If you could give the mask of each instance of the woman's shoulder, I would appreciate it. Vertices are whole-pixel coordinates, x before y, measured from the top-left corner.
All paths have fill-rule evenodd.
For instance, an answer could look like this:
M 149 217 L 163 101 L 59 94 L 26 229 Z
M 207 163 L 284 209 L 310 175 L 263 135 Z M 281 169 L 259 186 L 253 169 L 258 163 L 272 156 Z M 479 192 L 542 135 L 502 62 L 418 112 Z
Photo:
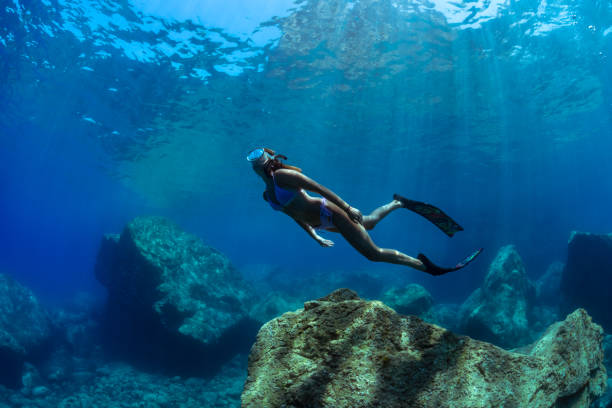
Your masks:
M 297 189 L 301 188 L 304 183 L 304 175 L 301 173 L 294 170 L 288 169 L 278 169 L 273 173 L 273 177 L 275 185 L 282 188 L 287 189 Z
M 293 177 L 302 175 L 302 173 L 292 169 L 281 168 L 279 169 L 278 169 L 273 172 L 273 176 L 289 177 Z

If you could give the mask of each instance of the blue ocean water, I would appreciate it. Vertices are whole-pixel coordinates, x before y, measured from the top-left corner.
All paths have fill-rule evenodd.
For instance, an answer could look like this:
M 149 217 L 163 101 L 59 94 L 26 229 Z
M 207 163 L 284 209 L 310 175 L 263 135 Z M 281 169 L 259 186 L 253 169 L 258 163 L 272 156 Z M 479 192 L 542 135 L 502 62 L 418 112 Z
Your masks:
M 301 279 L 312 276 L 378 271 L 392 282 L 421 283 L 441 303 L 461 303 L 482 281 L 499 248 L 514 243 L 532 280 L 540 277 L 551 263 L 566 260 L 568 239 L 572 231 L 612 233 L 612 2 L 595 0 L 479 0 L 473 1 L 423 0 L 184 1 L 104 0 L 5 0 L 0 9 L 0 272 L 12 276 L 49 304 L 62 303 L 84 291 L 103 298 L 106 290 L 95 280 L 94 267 L 103 233 L 118 233 L 137 215 L 163 215 L 225 254 L 245 276 L 263 266 L 283 272 L 268 279 Z M 438 264 L 451 266 L 475 249 L 484 246 L 484 253 L 463 271 L 435 278 L 406 267 L 370 262 L 335 233 L 323 233 L 337 245 L 323 249 L 288 217 L 273 210 L 262 198 L 263 184 L 244 158 L 253 147 L 270 147 L 365 214 L 390 201 L 394 193 L 437 205 L 466 228 L 451 240 L 424 219 L 407 211 L 395 211 L 370 234 L 377 244 L 415 256 L 421 251 Z M 313 286 L 309 299 L 324 296 Z
M 99 290 L 91 272 L 102 232 L 118 232 L 132 217 L 142 214 L 164 214 L 227 254 L 236 265 L 272 264 L 304 274 L 317 270 L 377 268 L 339 239 L 334 249 L 321 249 L 288 218 L 271 211 L 261 197 L 262 185 L 243 158 L 251 148 L 263 145 L 275 149 L 366 214 L 396 193 L 439 205 L 466 228 L 451 241 L 415 215 L 394 213 L 371 234 L 377 243 L 414 255 L 422 251 L 441 264 L 451 264 L 476 247 L 486 247 L 481 261 L 462 274 L 434 280 L 400 267 L 387 267 L 388 273 L 427 283 L 440 296 L 463 298 L 481 279 L 497 248 L 509 242 L 517 245 L 531 275 L 538 276 L 553 260 L 563 260 L 570 230 L 612 231 L 611 98 L 612 5 L 602 1 L 482 1 L 478 2 L 364 1 L 187 2 L 176 4 L 136 1 L 13 1 L 6 2 L 0 11 L 1 178 L 1 268 L 48 298 L 60 298 L 81 290 Z

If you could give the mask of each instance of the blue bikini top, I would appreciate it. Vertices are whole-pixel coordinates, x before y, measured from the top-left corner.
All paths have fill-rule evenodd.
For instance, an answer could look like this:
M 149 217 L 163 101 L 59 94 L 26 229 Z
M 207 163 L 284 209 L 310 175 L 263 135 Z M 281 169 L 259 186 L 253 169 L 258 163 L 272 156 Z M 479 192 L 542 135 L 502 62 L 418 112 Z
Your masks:
M 289 204 L 298 193 L 297 191 L 284 189 L 278 186 L 273 175 L 274 187 L 274 193 L 277 202 L 273 201 L 266 190 L 265 195 L 268 202 L 273 209 L 278 211 L 282 210 L 285 206 Z

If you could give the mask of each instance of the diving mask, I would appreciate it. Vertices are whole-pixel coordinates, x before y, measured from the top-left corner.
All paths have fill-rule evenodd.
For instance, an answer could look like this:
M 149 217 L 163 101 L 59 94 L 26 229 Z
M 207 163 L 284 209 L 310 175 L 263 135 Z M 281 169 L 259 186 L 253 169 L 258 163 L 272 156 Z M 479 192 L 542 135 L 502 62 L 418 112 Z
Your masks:
M 246 158 L 247 160 L 251 162 L 259 160 L 261 157 L 265 155 L 265 152 L 263 148 L 257 148 L 250 152 Z
M 263 165 L 272 157 L 270 152 L 274 153 L 270 150 L 265 148 L 257 148 L 249 153 L 246 159 L 254 165 Z

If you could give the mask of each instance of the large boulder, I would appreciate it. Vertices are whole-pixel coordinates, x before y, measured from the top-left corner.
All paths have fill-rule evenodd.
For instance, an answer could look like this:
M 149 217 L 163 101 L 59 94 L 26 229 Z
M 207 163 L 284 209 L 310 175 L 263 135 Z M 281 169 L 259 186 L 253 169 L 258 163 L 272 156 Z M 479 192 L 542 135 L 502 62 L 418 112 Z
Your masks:
M 593 316 L 594 320 L 602 325 L 606 331 L 612 332 L 612 296 L 610 296 L 610 288 L 607 283 L 612 279 L 612 234 L 604 235 L 576 232 L 572 232 L 568 244 L 567 260 L 561 282 L 561 289 L 563 296 L 563 312 L 579 306 L 584 308 Z
M 321 299 L 304 303 L 304 309 L 286 314 L 265 324 L 260 330 L 249 357 L 248 376 L 242 395 L 242 407 L 307 407 L 311 408 L 430 407 L 480 408 L 498 406 L 512 407 L 549 408 L 553 406 L 572 408 L 584 407 L 602 393 L 606 382 L 606 373 L 602 363 L 602 329 L 594 324 L 584 310 L 577 310 L 561 322 L 551 326 L 542 338 L 523 353 L 513 353 L 487 343 L 456 335 L 440 327 L 426 323 L 417 317 L 399 315 L 379 301 L 364 301 L 349 289 L 340 289 Z
M 204 244 L 199 238 L 183 231 L 171 221 L 161 217 L 139 217 L 129 223 L 120 236 L 108 235 L 104 237 L 98 257 L 95 271 L 97 279 L 108 289 L 106 320 L 106 332 L 117 350 L 146 364 L 151 363 L 181 374 L 210 374 L 236 353 L 247 349 L 254 338 L 258 325 L 248 317 L 248 311 L 253 301 L 251 291 L 238 272 L 222 253 Z
M 393 287 L 385 292 L 381 300 L 400 314 L 407 314 L 416 315 L 421 317 L 431 309 L 433 305 L 433 298 L 429 292 L 422 286 L 418 284 L 409 284 L 402 287 Z
M 42 357 L 46 352 L 52 336 L 52 326 L 48 314 L 31 291 L 6 275 L 0 273 L 0 383 L 12 387 L 21 386 L 21 377 L 23 364 L 26 359 L 36 360 Z
M 459 331 L 478 339 L 490 342 L 502 347 L 511 348 L 526 344 L 531 340 L 529 324 L 530 311 L 535 295 L 535 287 L 528 278 L 520 256 L 513 245 L 508 245 L 500 249 L 496 257 L 489 268 L 482 287 L 473 292 L 461 307 L 460 316 Z

